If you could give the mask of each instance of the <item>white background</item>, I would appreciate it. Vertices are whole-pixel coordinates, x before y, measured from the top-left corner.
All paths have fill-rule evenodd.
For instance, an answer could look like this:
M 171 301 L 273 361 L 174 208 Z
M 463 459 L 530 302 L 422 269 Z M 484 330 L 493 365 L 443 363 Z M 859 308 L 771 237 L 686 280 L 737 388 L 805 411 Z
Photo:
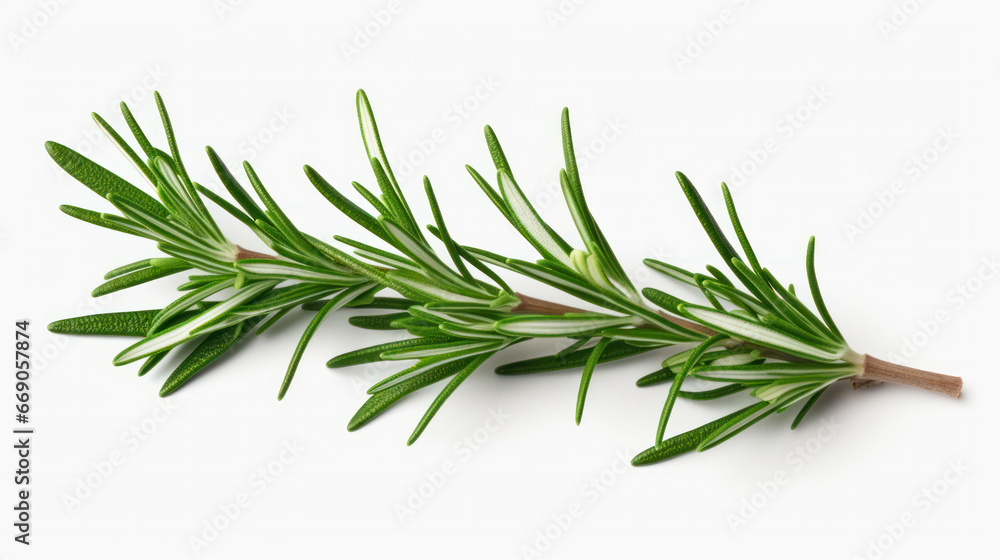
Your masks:
M 206 558 L 527 558 L 643 557 L 884 558 L 993 557 L 998 492 L 995 411 L 987 399 L 998 387 L 994 350 L 1000 281 L 984 263 L 998 257 L 996 170 L 1000 65 L 994 4 L 904 1 L 663 3 L 659 2 L 408 2 L 371 1 L 350 3 L 183 1 L 157 4 L 19 0 L 3 3 L 3 94 L 2 315 L 12 344 L 14 319 L 31 318 L 36 352 L 33 392 L 33 528 L 31 549 L 12 543 L 13 451 L 4 451 L 3 548 L 11 558 L 184 558 L 196 556 L 191 541 L 242 492 L 251 504 L 199 553 Z M 621 469 L 622 461 L 651 444 L 666 387 L 637 389 L 633 380 L 657 367 L 658 355 L 598 369 L 581 427 L 572 423 L 579 372 L 502 379 L 484 368 L 459 389 L 413 448 L 403 444 L 433 393 L 414 395 L 356 434 L 343 429 L 372 381 L 392 370 L 326 370 L 326 358 L 385 338 L 351 328 L 341 313 L 320 329 L 284 402 L 274 399 L 286 364 L 308 314 L 298 312 L 168 399 L 168 415 L 156 393 L 171 364 L 137 380 L 134 366 L 110 366 L 125 340 L 52 337 L 42 327 L 51 320 L 91 312 L 158 307 L 171 300 L 177 280 L 164 280 L 94 302 L 88 294 L 109 268 L 156 254 L 148 243 L 77 222 L 57 212 L 62 202 L 106 211 L 111 207 L 58 170 L 43 151 L 44 140 L 62 141 L 132 180 L 134 172 L 88 118 L 95 110 L 123 130 L 116 104 L 124 98 L 158 140 L 152 88 L 165 95 L 189 169 L 197 181 L 213 182 L 202 147 L 210 143 L 232 167 L 249 158 L 298 226 L 320 237 L 359 233 L 312 189 L 300 169 L 308 162 L 340 188 L 355 179 L 372 186 L 355 119 L 354 92 L 362 86 L 370 94 L 396 174 L 405 158 L 418 162 L 402 182 L 422 222 L 432 219 L 421 199 L 420 175 L 432 177 L 454 236 L 523 259 L 532 254 L 471 182 L 462 165 L 491 169 L 481 127 L 493 124 L 522 185 L 552 224 L 569 236 L 572 224 L 553 187 L 561 163 L 558 111 L 569 105 L 583 164 L 583 183 L 598 219 L 626 267 L 642 285 L 668 286 L 642 269 L 641 258 L 653 256 L 693 269 L 717 260 L 671 176 L 681 168 L 720 209 L 719 181 L 729 182 L 759 256 L 783 279 L 801 284 L 807 236 L 818 235 L 818 267 L 829 305 L 854 349 L 876 355 L 911 353 L 910 364 L 966 378 L 960 401 L 895 385 L 830 391 L 796 432 L 784 415 L 762 423 L 720 447 L 651 467 Z M 688 429 L 736 407 L 740 397 L 706 403 L 679 402 L 670 433 Z M 488 365 L 554 350 L 552 343 L 514 349 Z M 448 461 L 455 470 L 432 492 L 422 484 Z M 429 497 L 401 519 L 400 508 L 421 489 Z M 255 472 L 269 466 L 283 473 L 261 488 Z M 88 480 L 100 482 L 78 505 L 66 506 Z M 508 275 L 518 289 L 538 294 L 555 294 Z M 236 223 L 226 222 L 234 240 L 254 242 Z M 887 530 L 907 514 L 915 521 L 900 534 Z M 105 476 L 100 467 L 116 452 L 123 461 Z M 499 429 L 489 433 L 491 412 L 506 417 Z M 138 426 L 142 442 L 125 435 Z

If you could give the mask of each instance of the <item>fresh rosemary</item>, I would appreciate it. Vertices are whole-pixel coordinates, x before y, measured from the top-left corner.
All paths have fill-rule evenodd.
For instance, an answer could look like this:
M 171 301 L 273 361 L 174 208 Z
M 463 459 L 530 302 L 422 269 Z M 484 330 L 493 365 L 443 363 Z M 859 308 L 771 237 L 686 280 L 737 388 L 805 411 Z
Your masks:
M 488 359 L 505 348 L 534 338 L 557 337 L 573 340 L 561 353 L 499 365 L 496 374 L 515 375 L 583 367 L 575 415 L 580 423 L 591 378 L 599 364 L 653 351 L 664 353 L 662 367 L 636 381 L 642 387 L 670 382 L 651 446 L 633 459 L 635 466 L 657 462 L 688 451 L 710 449 L 771 415 L 797 406 L 793 430 L 830 385 L 848 379 L 857 386 L 892 380 L 958 397 L 962 379 L 903 367 L 857 353 L 849 346 L 827 310 L 816 279 L 814 238 L 806 246 L 806 273 L 814 311 L 757 260 L 725 183 L 721 189 L 741 253 L 730 242 L 691 182 L 679 172 L 676 179 L 729 272 L 709 265 L 702 274 L 650 259 L 643 262 L 675 283 L 695 287 L 705 298 L 702 304 L 686 301 L 659 289 L 634 287 L 587 206 L 573 146 L 568 110 L 562 112 L 563 167 L 558 178 L 580 240 L 570 243 L 543 220 L 525 196 L 492 128 L 484 132 L 495 170 L 488 178 L 467 165 L 468 173 L 499 211 L 539 254 L 538 260 L 520 260 L 458 243 L 449 232 L 428 177 L 422 183 L 435 224 L 421 228 L 387 161 L 367 95 L 358 91 L 357 107 L 361 132 L 378 190 L 351 184 L 372 210 L 362 209 L 307 165 L 306 177 L 332 205 L 379 240 L 381 247 L 336 235 L 332 244 L 300 231 L 276 203 L 249 162 L 242 167 L 257 201 L 210 147 L 206 152 L 231 201 L 191 180 L 184 165 L 160 94 L 154 95 L 166 136 L 167 151 L 154 147 L 123 102 L 122 115 L 141 153 L 96 113 L 93 118 L 148 183 L 155 197 L 65 146 L 50 141 L 45 147 L 58 166 L 116 207 L 118 215 L 61 205 L 63 213 L 98 226 L 155 241 L 163 255 L 114 268 L 92 294 L 98 296 L 182 272 L 190 273 L 177 299 L 160 309 L 98 314 L 57 321 L 48 326 L 51 332 L 139 337 L 112 360 L 116 366 L 143 360 L 138 374 L 145 375 L 176 347 L 194 346 L 160 388 L 161 397 L 172 393 L 254 331 L 260 335 L 297 306 L 316 312 L 294 351 L 277 395 L 284 398 L 308 343 L 325 317 L 341 308 L 385 310 L 382 314 L 350 317 L 351 324 L 366 329 L 404 329 L 413 337 L 343 353 L 326 364 L 335 368 L 379 361 L 414 362 L 369 387 L 370 397 L 347 424 L 350 431 L 365 425 L 406 395 L 448 379 L 408 439 L 412 445 L 450 395 Z M 665 439 L 666 429 L 677 399 L 708 400 L 746 392 L 758 402 L 693 430 Z M 517 293 L 496 273 L 498 268 L 548 284 L 601 311 L 579 309 Z M 205 198 L 242 222 L 272 251 L 266 254 L 242 248 L 228 240 L 205 205 Z M 689 376 L 716 383 L 712 389 L 691 392 L 682 386 Z

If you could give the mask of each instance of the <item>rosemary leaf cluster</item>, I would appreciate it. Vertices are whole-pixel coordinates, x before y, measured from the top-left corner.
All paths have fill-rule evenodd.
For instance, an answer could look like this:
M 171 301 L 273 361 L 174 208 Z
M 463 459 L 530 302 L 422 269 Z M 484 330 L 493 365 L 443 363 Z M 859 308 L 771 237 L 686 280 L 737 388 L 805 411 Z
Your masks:
M 486 142 L 495 169 L 486 174 L 467 166 L 471 178 L 515 230 L 536 249 L 536 259 L 518 259 L 459 243 L 448 229 L 429 178 L 423 177 L 423 194 L 435 223 L 421 227 L 389 164 L 367 95 L 357 92 L 358 121 L 372 173 L 369 185 L 350 184 L 365 209 L 307 165 L 306 178 L 333 207 L 372 235 L 367 241 L 343 237 L 321 240 L 299 230 L 279 206 L 249 162 L 243 164 L 244 179 L 239 179 L 210 147 L 205 151 L 230 199 L 193 182 L 183 165 L 171 123 L 159 93 L 155 96 L 168 149 L 155 148 L 123 102 L 122 115 L 138 151 L 99 115 L 94 120 L 130 161 L 149 188 L 141 189 L 65 146 L 50 141 L 45 147 L 58 166 L 113 205 L 115 214 L 62 205 L 65 214 L 104 228 L 153 240 L 161 255 L 114 268 L 94 291 L 95 297 L 184 272 L 177 299 L 159 309 L 99 314 L 56 321 L 48 327 L 54 332 L 128 336 L 140 339 L 113 358 L 115 366 L 140 361 L 139 374 L 145 375 L 173 350 L 188 352 L 163 383 L 160 396 L 171 394 L 253 332 L 261 334 L 298 306 L 316 312 L 296 345 L 277 394 L 285 397 L 306 347 L 321 323 L 339 308 L 383 310 L 380 314 L 350 317 L 350 324 L 362 329 L 407 331 L 409 338 L 349 351 L 329 360 L 328 368 L 349 367 L 376 361 L 401 362 L 397 371 L 369 387 L 369 398 L 348 422 L 348 430 L 360 428 L 407 395 L 435 384 L 444 383 L 407 441 L 414 443 L 446 400 L 493 355 L 532 338 L 569 338 L 569 347 L 557 353 L 500 365 L 495 373 L 513 375 L 582 368 L 574 418 L 580 423 L 591 380 L 600 364 L 653 351 L 665 356 L 660 368 L 636 381 L 640 387 L 668 385 L 652 445 L 633 459 L 635 465 L 658 462 L 687 451 L 712 448 L 771 415 L 794 409 L 793 430 L 830 386 L 846 378 L 857 384 L 896 381 L 958 396 L 961 379 L 889 364 L 852 350 L 827 310 L 816 279 L 814 238 L 806 246 L 806 275 L 811 305 L 759 263 L 724 183 L 721 190 L 739 250 L 730 241 L 691 182 L 679 172 L 676 179 L 726 268 L 709 265 L 700 273 L 648 258 L 645 263 L 671 284 L 693 286 L 705 301 L 689 302 L 657 288 L 635 288 L 586 204 L 567 109 L 561 115 L 564 164 L 558 179 L 575 227 L 575 237 L 562 236 L 541 217 L 524 193 L 493 129 L 485 127 Z M 718 399 L 748 393 L 755 402 L 694 430 L 666 438 L 669 420 L 678 400 Z M 533 278 L 576 298 L 590 310 L 539 300 L 513 290 L 500 274 Z M 206 200 L 237 219 L 260 239 L 269 252 L 247 250 L 229 241 L 209 212 Z M 708 390 L 685 390 L 684 381 L 692 377 L 712 383 Z

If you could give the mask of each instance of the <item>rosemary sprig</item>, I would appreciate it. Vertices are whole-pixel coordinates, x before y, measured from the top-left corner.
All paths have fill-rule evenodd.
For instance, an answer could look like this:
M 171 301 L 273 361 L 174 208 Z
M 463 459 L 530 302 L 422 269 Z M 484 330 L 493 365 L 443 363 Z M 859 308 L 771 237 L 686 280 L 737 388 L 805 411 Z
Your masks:
M 799 406 L 793 429 L 830 385 L 846 378 L 857 384 L 891 380 L 958 396 L 961 379 L 893 365 L 856 352 L 848 345 L 825 306 L 816 280 L 814 239 L 807 245 L 806 274 L 815 312 L 758 261 L 726 187 L 721 188 L 741 254 L 729 240 L 692 183 L 680 172 L 676 177 L 693 210 L 735 281 L 711 264 L 704 275 L 652 259 L 644 262 L 674 282 L 698 288 L 706 304 L 693 303 L 652 287 L 639 291 L 628 277 L 586 204 L 566 109 L 561 119 L 564 166 L 558 178 L 580 241 L 572 245 L 543 219 L 521 190 L 495 132 L 486 126 L 486 140 L 495 170 L 495 183 L 468 165 L 471 178 L 540 257 L 533 261 L 511 258 L 456 242 L 447 226 L 430 180 L 423 177 L 424 194 L 434 221 L 425 234 L 389 164 L 367 96 L 360 90 L 357 97 L 359 124 L 377 190 L 351 184 L 372 209 L 364 210 L 307 165 L 305 175 L 324 198 L 344 215 L 370 232 L 381 247 L 336 235 L 330 244 L 300 231 L 278 205 L 248 162 L 243 168 L 259 204 L 210 147 L 207 156 L 234 203 L 192 181 L 183 166 L 173 129 L 160 95 L 155 95 L 169 152 L 155 148 L 123 103 L 122 114 L 145 158 L 139 155 L 101 116 L 94 119 L 151 186 L 154 197 L 69 148 L 50 142 L 47 151 L 62 168 L 115 206 L 121 215 L 62 206 L 63 212 L 94 225 L 154 240 L 165 255 L 117 267 L 95 291 L 96 296 L 194 269 L 180 289 L 184 293 L 161 309 L 93 315 L 51 323 L 50 330 L 79 334 L 111 334 L 141 337 L 113 359 L 118 366 L 145 358 L 140 374 L 148 372 L 170 351 L 188 342 L 196 346 L 162 385 L 161 396 L 174 391 L 228 351 L 260 324 L 258 335 L 298 305 L 317 312 L 303 334 L 279 388 L 279 399 L 285 396 L 307 344 L 323 320 L 340 307 L 383 309 L 387 313 L 350 318 L 357 328 L 407 330 L 411 338 L 347 352 L 328 361 L 328 367 L 346 367 L 376 361 L 415 362 L 371 386 L 368 399 L 347 425 L 349 430 L 360 428 L 410 393 L 448 379 L 407 441 L 414 443 L 443 404 L 489 358 L 508 347 L 532 338 L 557 337 L 573 340 L 564 351 L 498 366 L 497 374 L 521 374 L 583 367 L 574 418 L 580 423 L 590 383 L 598 365 L 653 350 L 666 354 L 661 368 L 641 378 L 636 385 L 651 386 L 670 381 L 652 446 L 632 460 L 636 466 L 660 461 L 686 451 L 710 449 L 772 414 Z M 760 401 L 679 436 L 664 438 L 677 399 L 702 400 L 722 398 L 744 392 Z M 545 283 L 597 309 L 585 310 L 536 299 L 516 292 L 497 274 L 497 268 Z M 201 198 L 207 198 L 249 228 L 273 253 L 252 252 L 228 241 Z M 719 385 L 703 391 L 685 391 L 683 382 L 691 376 Z M 375 297 L 386 288 L 400 297 Z
M 94 290 L 94 297 L 195 268 L 198 272 L 178 288 L 184 293 L 161 310 L 97 315 L 54 322 L 50 331 L 89 334 L 116 333 L 142 337 L 113 359 L 116 366 L 146 358 L 143 374 L 180 344 L 206 336 L 168 378 L 160 393 L 168 395 L 240 341 L 262 319 L 271 316 L 262 330 L 299 304 L 333 296 L 327 312 L 341 305 L 368 301 L 379 286 L 325 256 L 293 226 L 269 194 L 250 165 L 244 164 L 249 181 L 265 206 L 263 210 L 233 176 L 210 147 L 207 153 L 225 186 L 242 210 L 191 180 L 181 162 L 173 129 L 161 97 L 155 96 L 170 152 L 154 148 L 124 102 L 121 107 L 124 119 L 147 159 L 143 159 L 104 119 L 95 114 L 93 119 L 134 165 L 156 194 L 156 198 L 69 148 L 53 142 L 45 144 L 50 155 L 65 171 L 115 206 L 121 214 L 102 213 L 70 206 L 59 207 L 67 214 L 94 224 L 153 240 L 168 258 L 151 258 L 117 268 L 106 274 L 106 282 Z M 266 255 L 243 249 L 227 240 L 201 200 L 204 195 L 241 221 L 279 256 Z M 314 328 L 303 335 L 282 385 L 282 395 L 294 374 L 299 358 Z M 208 300 L 215 295 L 226 295 L 222 300 Z

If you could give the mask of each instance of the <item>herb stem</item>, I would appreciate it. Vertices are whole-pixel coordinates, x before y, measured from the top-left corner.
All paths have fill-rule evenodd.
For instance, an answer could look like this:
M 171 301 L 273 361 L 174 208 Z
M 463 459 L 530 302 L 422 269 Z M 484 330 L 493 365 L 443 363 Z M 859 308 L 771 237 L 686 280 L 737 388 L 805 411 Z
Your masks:
M 587 311 L 581 309 L 532 297 L 519 292 L 514 295 L 522 302 L 511 311 L 518 313 L 530 313 L 550 315 L 560 315 L 570 313 L 582 313 Z M 747 347 L 757 350 L 761 356 L 799 363 L 807 361 L 799 357 L 733 339 L 728 339 L 720 344 L 728 348 Z M 657 310 L 658 315 L 670 322 L 686 329 L 703 334 L 707 337 L 711 337 L 720 334 L 712 329 L 705 326 L 667 313 L 661 310 Z
M 861 373 L 851 379 L 855 389 L 869 385 L 873 382 L 890 382 L 907 385 L 936 392 L 956 398 L 960 395 L 963 384 L 962 378 L 913 368 L 877 359 L 865 353 Z
M 862 355 L 848 349 L 844 356 L 844 360 L 860 366 L 860 373 L 851 378 L 852 385 L 855 389 L 871 386 L 883 382 L 889 382 L 907 385 L 932 391 L 956 398 L 960 395 L 963 383 L 962 378 L 903 366 L 875 358 L 867 354 Z M 585 312 L 581 309 L 517 293 L 521 303 L 514 308 L 514 312 L 554 315 Z M 746 345 L 759 351 L 762 356 L 793 362 L 805 362 L 801 358 L 770 349 L 730 339 L 724 345 L 731 348 Z M 659 311 L 659 315 L 665 319 L 684 328 L 710 336 L 718 334 L 708 327 Z
M 247 259 L 277 259 L 277 256 L 269 254 L 262 253 L 244 248 L 238 245 L 236 247 L 236 253 L 232 260 L 237 261 Z

